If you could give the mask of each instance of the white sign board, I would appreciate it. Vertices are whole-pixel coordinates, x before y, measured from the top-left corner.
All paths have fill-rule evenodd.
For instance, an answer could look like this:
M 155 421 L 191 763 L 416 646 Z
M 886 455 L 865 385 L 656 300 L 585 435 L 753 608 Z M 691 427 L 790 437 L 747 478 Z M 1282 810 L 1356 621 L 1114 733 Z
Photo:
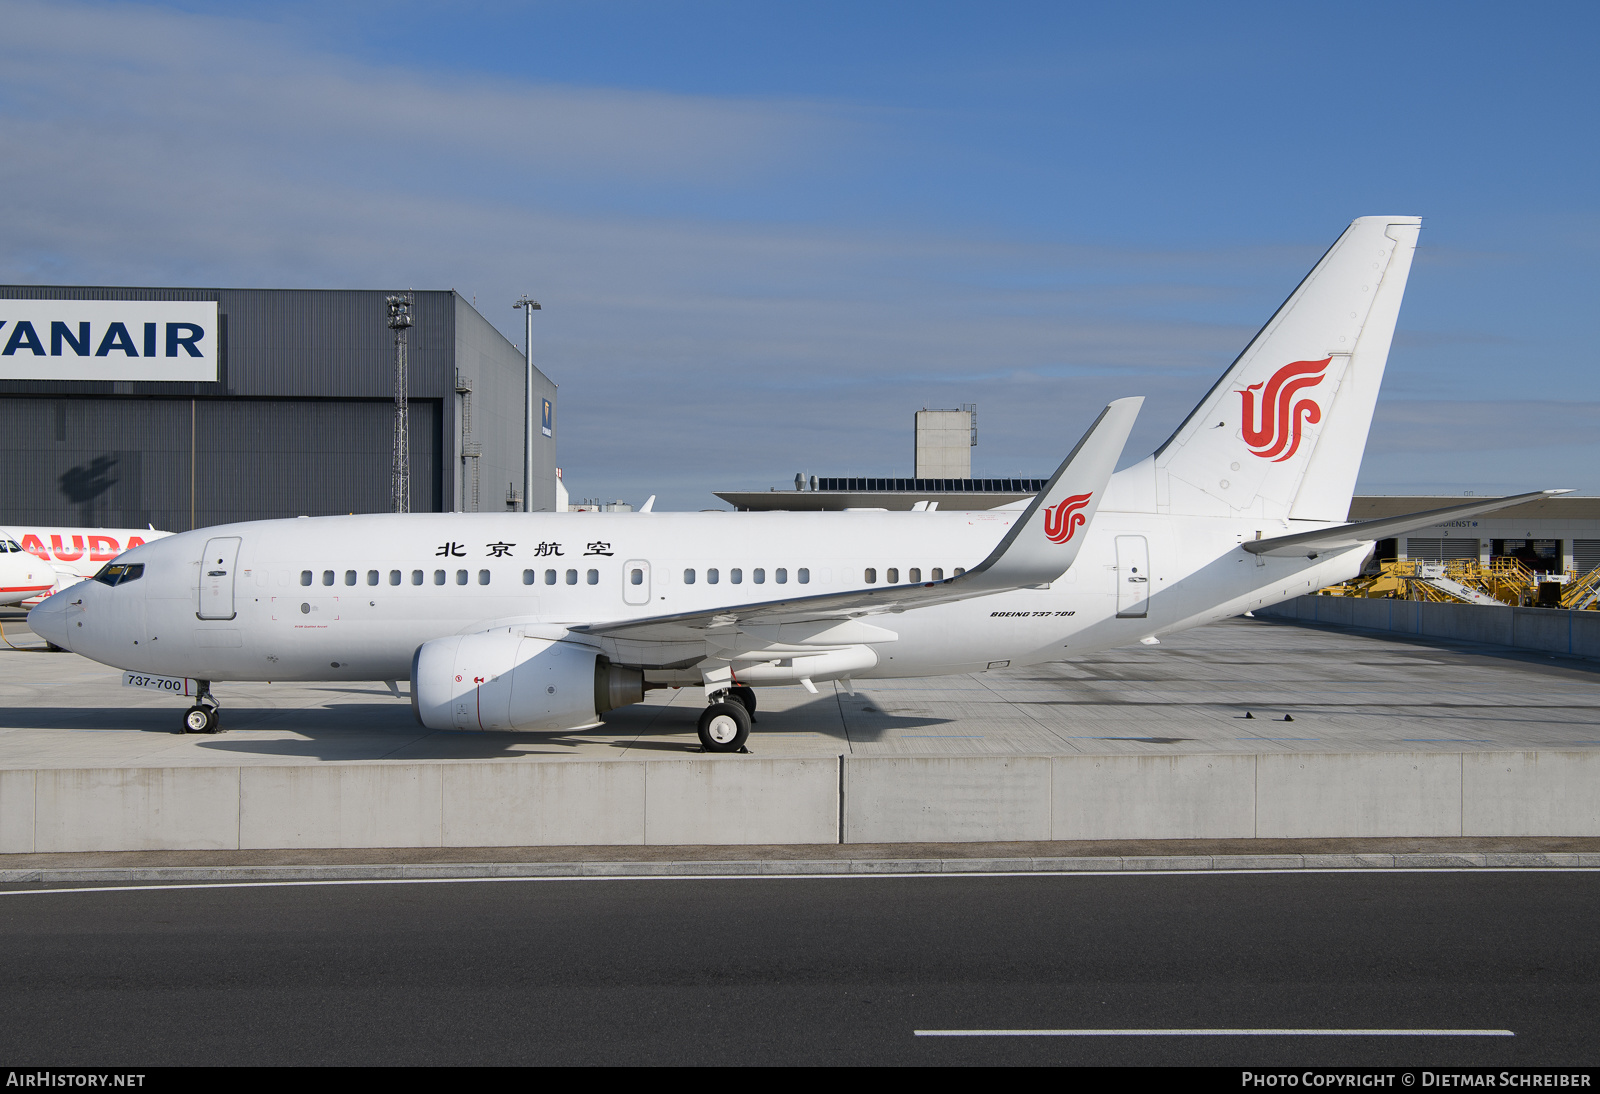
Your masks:
M 124 671 L 122 675 L 122 686 L 152 690 L 180 696 L 195 696 L 198 691 L 194 680 L 183 678 L 174 678 Z
M 0 299 L 0 380 L 70 380 L 215 382 L 218 378 L 218 304 L 213 301 L 137 301 Z

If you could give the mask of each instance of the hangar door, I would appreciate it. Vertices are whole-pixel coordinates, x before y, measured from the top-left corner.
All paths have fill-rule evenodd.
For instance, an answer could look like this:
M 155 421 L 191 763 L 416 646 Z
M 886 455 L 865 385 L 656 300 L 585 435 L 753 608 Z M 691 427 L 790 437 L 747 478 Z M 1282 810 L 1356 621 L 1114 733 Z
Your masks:
M 199 606 L 197 614 L 200 619 L 233 619 L 236 613 L 234 605 L 235 565 L 241 542 L 240 537 L 227 537 L 208 540 L 201 561 L 199 581 Z
M 1147 539 L 1143 536 L 1116 536 L 1115 540 L 1117 563 L 1117 617 L 1122 618 L 1147 617 L 1149 587 L 1149 557 Z

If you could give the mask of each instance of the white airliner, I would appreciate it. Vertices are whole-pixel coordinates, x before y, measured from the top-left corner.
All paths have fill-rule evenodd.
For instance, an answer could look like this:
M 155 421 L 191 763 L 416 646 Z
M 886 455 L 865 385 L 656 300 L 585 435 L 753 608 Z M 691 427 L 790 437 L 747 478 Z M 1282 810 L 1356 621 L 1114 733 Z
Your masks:
M 128 551 L 90 581 L 51 596 L 29 615 L 31 627 L 51 642 L 128 671 L 125 681 L 169 677 L 200 700 L 183 717 L 190 732 L 216 729 L 218 681 L 409 680 L 415 716 L 432 729 L 572 731 L 660 686 L 704 686 L 708 703 L 698 726 L 707 751 L 742 750 L 760 686 L 977 672 L 1064 659 L 1212 622 L 1356 576 L 1375 540 L 1414 527 L 1493 510 L 1537 495 L 1488 500 L 1393 519 L 1344 524 L 1421 223 L 1414 217 L 1365 217 L 1352 223 L 1167 442 L 1149 457 L 1113 475 L 1141 400 L 1111 402 L 1033 502 L 1004 510 L 906 512 L 370 515 L 241 523 L 180 534 Z
M 50 592 L 56 586 L 58 576 L 52 567 L 26 551 L 10 533 L 0 529 L 0 605 L 15 605 Z
M 41 574 L 53 573 L 50 584 L 27 593 L 21 600 L 40 599 L 49 592 L 64 589 L 96 574 L 105 564 L 123 551 L 172 533 L 151 528 L 140 529 L 23 526 L 13 525 L 0 529 L 0 536 L 43 563 L 43 569 L 33 568 Z M 0 579 L 0 596 L 6 595 L 4 587 L 13 583 Z M 18 599 L 0 600 L 4 603 L 17 603 Z

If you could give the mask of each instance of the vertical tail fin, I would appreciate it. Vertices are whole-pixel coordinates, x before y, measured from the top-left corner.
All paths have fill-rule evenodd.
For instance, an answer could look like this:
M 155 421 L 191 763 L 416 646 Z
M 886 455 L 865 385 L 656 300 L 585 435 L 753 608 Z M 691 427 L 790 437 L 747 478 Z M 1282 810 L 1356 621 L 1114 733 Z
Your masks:
M 1170 512 L 1203 515 L 1257 514 L 1263 517 L 1342 521 L 1346 519 L 1420 226 L 1419 217 L 1362 217 L 1350 225 L 1168 441 L 1152 457 L 1158 507 Z

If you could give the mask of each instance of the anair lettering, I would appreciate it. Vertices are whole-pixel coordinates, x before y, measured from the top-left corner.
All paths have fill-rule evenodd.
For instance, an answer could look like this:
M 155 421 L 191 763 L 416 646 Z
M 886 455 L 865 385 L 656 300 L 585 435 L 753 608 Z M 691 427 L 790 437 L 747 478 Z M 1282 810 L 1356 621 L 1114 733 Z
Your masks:
M 1282 462 L 1294 456 L 1301 442 L 1303 427 L 1321 421 L 1322 410 L 1314 398 L 1308 397 L 1295 401 L 1296 395 L 1303 390 L 1320 384 L 1331 361 L 1329 357 L 1321 360 L 1292 362 L 1277 370 L 1268 381 L 1251 385 L 1240 392 L 1243 416 L 1242 434 L 1253 455 L 1276 462 Z M 1256 397 L 1257 391 L 1262 391 L 1258 413 Z
M 1045 534 L 1049 541 L 1059 544 L 1069 541 L 1077 529 L 1087 521 L 1082 511 L 1089 503 L 1093 496 L 1092 492 L 1087 494 L 1071 496 L 1045 511 Z
M 12 299 L 0 301 L 0 379 L 215 382 L 218 378 L 218 304 L 214 301 L 139 301 Z

